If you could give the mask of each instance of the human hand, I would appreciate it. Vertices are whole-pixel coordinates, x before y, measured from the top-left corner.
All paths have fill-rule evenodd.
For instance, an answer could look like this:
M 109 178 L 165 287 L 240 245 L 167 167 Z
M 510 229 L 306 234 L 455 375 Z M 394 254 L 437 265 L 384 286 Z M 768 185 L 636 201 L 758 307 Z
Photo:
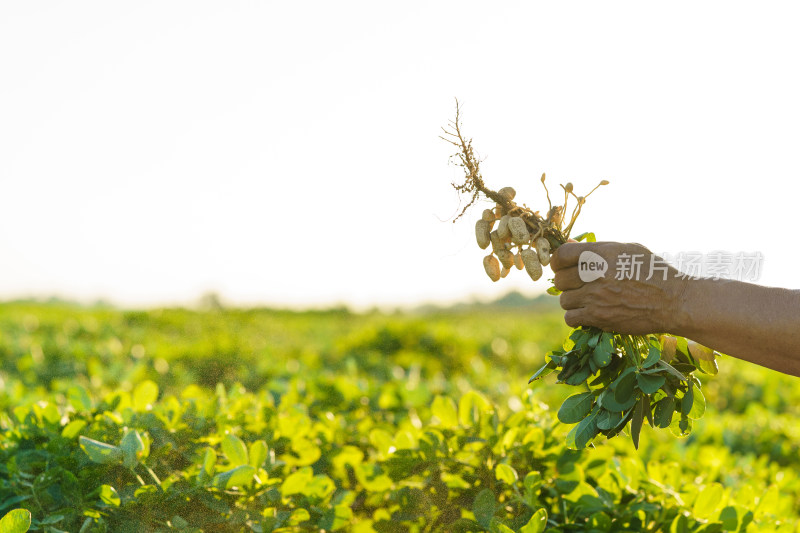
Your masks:
M 550 265 L 555 274 L 554 283 L 556 288 L 562 291 L 559 304 L 566 310 L 565 321 L 571 327 L 590 326 L 625 334 L 640 335 L 673 331 L 680 318 L 682 298 L 686 282 L 677 270 L 643 246 L 638 244 L 610 242 L 584 243 L 569 242 L 560 246 L 553 254 Z M 584 282 L 579 271 L 579 262 L 582 252 L 594 252 L 604 259 L 608 265 L 605 275 L 593 281 Z

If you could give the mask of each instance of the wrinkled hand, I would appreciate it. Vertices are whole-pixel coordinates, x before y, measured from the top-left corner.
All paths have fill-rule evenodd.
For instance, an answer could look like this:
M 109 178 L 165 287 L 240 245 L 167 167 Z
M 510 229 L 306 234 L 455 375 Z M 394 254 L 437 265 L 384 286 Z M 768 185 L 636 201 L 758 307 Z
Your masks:
M 556 288 L 562 291 L 559 304 L 566 310 L 565 321 L 570 327 L 594 326 L 607 331 L 636 335 L 670 332 L 676 323 L 677 316 L 680 312 L 682 296 L 687 282 L 676 269 L 670 266 L 642 245 L 611 242 L 583 243 L 568 242 L 558 248 L 552 256 L 550 266 L 555 274 L 554 283 Z M 579 270 L 579 259 L 584 251 L 595 252 L 608 263 L 608 269 L 603 277 L 584 283 Z M 638 273 L 634 267 L 638 263 Z

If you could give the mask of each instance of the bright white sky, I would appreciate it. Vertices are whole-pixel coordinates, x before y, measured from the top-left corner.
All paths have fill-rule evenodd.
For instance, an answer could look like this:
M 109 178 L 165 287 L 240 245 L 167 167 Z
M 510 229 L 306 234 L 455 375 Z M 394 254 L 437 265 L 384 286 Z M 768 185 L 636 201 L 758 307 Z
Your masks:
M 57 295 L 86 300 L 105 298 L 122 305 L 189 303 L 210 289 L 235 303 L 304 306 L 344 303 L 357 307 L 453 301 L 475 295 L 494 296 L 514 288 L 533 294 L 548 287 L 544 279 L 535 284 L 520 271 L 493 285 L 485 275 L 473 234 L 480 207 L 456 225 L 448 221 L 458 210 L 458 198 L 449 183 L 462 177 L 447 161 L 452 149 L 436 136 L 454 112 L 454 96 L 463 103 L 464 128 L 485 160 L 484 177 L 491 186 L 515 186 L 520 201 L 539 208 L 546 203 L 537 177 L 545 170 L 552 184 L 570 181 L 583 193 L 605 178 L 612 182 L 589 199 L 577 231 L 594 230 L 602 239 L 641 242 L 655 251 L 760 251 L 765 256 L 760 283 L 798 288 L 795 232 L 800 194 L 800 56 L 799 7 L 795 2 L 550 3 L 384 2 L 192 2 L 3 2 L 0 6 L 0 298 Z

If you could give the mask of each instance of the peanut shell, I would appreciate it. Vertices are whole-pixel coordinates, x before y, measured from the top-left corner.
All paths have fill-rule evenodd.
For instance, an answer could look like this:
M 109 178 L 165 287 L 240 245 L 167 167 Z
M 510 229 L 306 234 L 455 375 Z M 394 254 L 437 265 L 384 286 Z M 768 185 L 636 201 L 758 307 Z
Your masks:
M 498 192 L 499 195 L 503 197 L 509 201 L 513 200 L 516 194 L 516 191 L 511 187 L 502 187 Z
M 483 219 L 481 219 L 476 222 L 475 228 L 475 232 L 476 238 L 478 245 L 481 249 L 485 249 L 489 246 L 490 242 L 490 235 L 489 222 Z
M 509 269 L 514 266 L 514 255 L 511 251 L 505 250 L 500 251 L 496 252 L 497 257 L 504 268 Z
M 524 264 L 522 258 L 521 253 L 518 252 L 514 257 L 515 257 L 515 265 L 518 270 L 522 270 L 524 268 Z
M 551 250 L 549 241 L 545 237 L 540 237 L 536 239 L 536 248 L 538 252 L 538 258 L 540 263 L 545 266 L 549 264 L 551 252 L 549 251 Z
M 534 282 L 541 278 L 542 274 L 542 266 L 539 260 L 537 253 L 534 249 L 528 248 L 520 252 L 525 269 Z
M 500 265 L 496 257 L 490 254 L 490 255 L 484 257 L 483 262 L 484 268 L 487 274 L 494 283 L 500 279 Z
M 492 248 L 493 252 L 497 252 L 506 249 L 503 239 L 500 238 L 497 230 L 495 230 L 490 232 L 490 241 Z
M 510 229 L 509 231 L 508 223 L 511 217 L 508 215 L 504 215 L 500 220 L 498 224 L 497 231 L 499 236 L 503 239 L 507 238 L 510 234 Z
M 508 221 L 507 225 L 512 237 L 513 242 L 518 245 L 526 244 L 530 239 L 530 234 L 524 220 L 520 217 L 511 217 Z

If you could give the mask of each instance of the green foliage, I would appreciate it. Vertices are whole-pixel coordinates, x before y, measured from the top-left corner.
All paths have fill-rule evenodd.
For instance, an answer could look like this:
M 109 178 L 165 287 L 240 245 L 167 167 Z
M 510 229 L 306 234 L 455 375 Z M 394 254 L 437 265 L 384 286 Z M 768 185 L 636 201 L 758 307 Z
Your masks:
M 25 509 L 14 509 L 0 519 L 0 532 L 5 533 L 25 533 L 29 530 L 31 523 L 31 513 Z
M 562 348 L 549 352 L 547 363 L 532 376 L 529 382 L 535 381 L 553 372 L 558 372 L 558 382 L 575 386 L 584 385 L 591 391 L 572 396 L 565 401 L 558 413 L 560 422 L 578 424 L 567 436 L 567 447 L 582 449 L 601 433 L 609 438 L 619 435 L 627 425 L 634 445 L 638 449 L 641 429 L 645 419 L 652 428 L 671 428 L 674 436 L 687 437 L 693 428 L 690 420 L 701 419 L 705 411 L 705 399 L 700 389 L 701 383 L 692 373 L 696 371 L 715 375 L 718 370 L 715 351 L 696 344 L 689 344 L 685 339 L 666 336 L 630 336 L 605 332 L 598 328 L 581 327 L 572 331 Z M 677 429 L 672 428 L 674 414 L 678 415 Z
M 727 359 L 715 379 L 706 383 L 642 352 L 641 369 L 618 368 L 615 337 L 586 338 L 593 352 L 613 354 L 603 370 L 608 391 L 595 385 L 567 399 L 565 387 L 528 386 L 516 377 L 550 350 L 549 365 L 559 356 L 548 340 L 566 333 L 560 314 L 479 313 L 415 316 L 353 315 L 341 312 L 211 311 L 204 313 L 175 310 L 130 313 L 18 304 L 0 306 L 0 514 L 9 513 L 3 521 L 30 517 L 30 530 L 43 532 L 290 531 L 556 531 L 797 531 L 800 490 L 800 393 L 789 378 Z M 599 442 L 598 434 L 623 426 L 638 434 L 638 453 L 627 438 Z M 646 428 L 651 424 L 684 435 L 705 411 L 705 421 L 684 441 Z M 660 396 L 664 386 L 678 382 L 673 395 Z M 547 406 L 565 402 L 557 414 Z

